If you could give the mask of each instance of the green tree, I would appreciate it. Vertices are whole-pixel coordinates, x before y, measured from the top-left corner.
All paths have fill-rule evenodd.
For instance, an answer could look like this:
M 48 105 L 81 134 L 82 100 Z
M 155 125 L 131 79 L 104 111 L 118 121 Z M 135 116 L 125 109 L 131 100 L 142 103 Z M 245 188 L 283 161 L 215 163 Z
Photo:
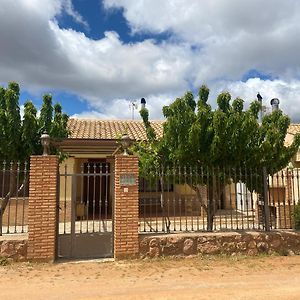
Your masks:
M 196 176 L 190 186 L 194 189 L 203 208 L 207 214 L 208 229 L 212 230 L 217 198 L 221 196 L 214 187 L 217 181 L 225 184 L 233 181 L 237 182 L 243 181 L 251 191 L 255 190 L 262 194 L 262 167 L 266 167 L 268 173 L 273 174 L 285 167 L 300 145 L 300 136 L 296 136 L 291 146 L 285 146 L 284 141 L 290 121 L 288 117 L 279 110 L 263 118 L 262 125 L 258 121 L 258 114 L 260 110 L 260 105 L 257 101 L 253 101 L 248 109 L 244 110 L 244 101 L 239 98 L 231 101 L 231 95 L 226 92 L 220 94 L 217 98 L 217 109 L 213 110 L 208 103 L 209 89 L 203 85 L 199 90 L 197 102 L 191 92 L 187 92 L 182 98 L 178 98 L 171 104 L 163 108 L 163 113 L 166 119 L 163 126 L 163 137 L 157 137 L 149 122 L 147 109 L 143 109 L 141 113 L 149 140 L 134 144 L 133 150 L 139 155 L 141 172 L 145 174 L 151 174 L 151 170 L 160 168 L 171 169 L 175 166 L 184 166 L 191 169 L 197 166 L 210 170 L 217 168 L 218 172 L 207 172 L 205 176 Z M 235 175 L 232 179 L 231 170 L 237 167 L 252 173 L 252 180 L 246 180 L 251 177 Z M 207 185 L 210 199 L 209 203 L 205 203 L 201 198 L 200 185 Z M 161 175 L 160 180 L 161 187 L 165 184 Z M 259 181 L 261 184 L 253 185 Z
M 6 134 L 7 130 L 6 113 L 5 94 L 5 89 L 2 87 L 0 87 L 0 157 L 4 157 L 6 152 L 7 146 L 7 141 Z
M 31 101 L 27 101 L 24 106 L 24 115 L 23 120 L 21 120 L 19 103 L 20 89 L 18 84 L 14 82 L 10 82 L 7 88 L 0 87 L 0 161 L 11 161 L 15 162 L 28 160 L 29 156 L 42 153 L 42 149 L 40 141 L 40 137 L 42 133 L 46 132 L 50 134 L 50 138 L 54 141 L 54 145 L 51 149 L 53 154 L 61 153 L 57 150 L 58 142 L 68 136 L 67 124 L 69 116 L 62 112 L 62 108 L 60 104 L 55 104 L 53 109 L 52 102 L 52 96 L 48 94 L 43 96 L 43 104 L 41 110 L 40 117 L 37 119 L 37 110 Z
M 50 94 L 45 94 L 43 97 L 43 102 L 40 113 L 39 122 L 39 131 L 40 135 L 44 133 L 46 133 L 50 134 L 51 129 L 52 125 L 53 114 L 52 97 Z
M 10 82 L 6 90 L 4 95 L 6 108 L 6 129 L 7 149 L 9 152 L 10 159 L 13 161 L 17 161 L 19 158 L 19 154 L 21 150 L 21 121 L 19 103 L 19 98 L 20 92 L 18 84 L 14 82 Z
M 51 139 L 56 141 L 68 137 L 68 132 L 67 128 L 68 116 L 62 112 L 61 104 L 54 105 L 54 116 L 53 118 L 52 96 L 48 94 L 44 95 L 40 118 L 37 118 L 37 111 L 32 102 L 27 101 L 24 106 L 24 117 L 21 121 L 19 103 L 20 89 L 18 84 L 14 82 L 10 82 L 7 88 L 0 87 L 0 162 L 6 161 L 11 163 L 11 168 L 13 172 L 17 172 L 18 165 L 17 161 L 23 162 L 28 160 L 30 155 L 41 154 L 42 150 L 40 139 L 41 134 L 45 132 L 49 133 Z M 0 214 L 3 214 L 13 192 L 17 191 L 20 192 L 24 186 L 16 187 L 16 179 L 10 174 L 9 191 L 5 196 L 0 206 Z M 66 154 L 59 152 L 57 148 L 57 142 L 51 148 L 52 154 L 59 154 L 61 159 L 67 156 Z M 0 177 L 5 175 L 0 172 Z
M 50 136 L 54 138 L 59 139 L 65 138 L 68 134 L 67 125 L 68 119 L 68 115 L 63 113 L 62 112 L 62 106 L 58 103 L 57 102 L 54 106 L 54 116 L 53 120 L 51 124 Z
M 21 160 L 27 160 L 30 155 L 35 154 L 40 152 L 39 141 L 40 137 L 39 135 L 38 124 L 36 114 L 37 116 L 37 111 L 35 107 L 31 101 L 27 101 L 24 105 L 24 115 L 22 127 L 22 139 L 23 155 L 23 159 Z

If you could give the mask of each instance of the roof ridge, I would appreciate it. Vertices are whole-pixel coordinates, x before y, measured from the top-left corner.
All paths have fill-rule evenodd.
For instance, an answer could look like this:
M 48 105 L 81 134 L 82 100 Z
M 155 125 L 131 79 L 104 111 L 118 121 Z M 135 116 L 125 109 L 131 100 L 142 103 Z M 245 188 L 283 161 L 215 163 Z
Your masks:
M 135 120 L 119 119 L 97 119 L 81 118 L 76 118 L 70 117 L 69 120 L 80 121 L 93 121 L 110 122 L 132 122 L 134 123 L 139 122 L 143 122 L 143 120 Z M 148 120 L 151 122 L 158 122 L 162 123 L 166 121 L 162 120 Z

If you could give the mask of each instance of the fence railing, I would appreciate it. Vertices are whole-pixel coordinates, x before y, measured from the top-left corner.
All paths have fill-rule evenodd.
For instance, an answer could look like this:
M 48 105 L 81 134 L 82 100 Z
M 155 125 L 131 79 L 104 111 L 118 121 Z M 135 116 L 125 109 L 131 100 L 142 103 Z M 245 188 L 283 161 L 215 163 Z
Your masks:
M 293 228 L 293 213 L 295 206 L 299 201 L 299 179 L 300 171 L 296 169 L 285 169 L 272 175 L 266 175 L 263 170 L 242 168 L 196 168 L 177 167 L 173 168 L 146 172 L 140 176 L 139 201 L 140 232 L 162 232 L 167 233 L 174 232 L 244 230 L 261 230 Z
M 5 234 L 23 233 L 27 231 L 27 216 L 28 204 L 29 182 L 29 170 L 27 163 L 13 162 L 6 162 L 4 161 L 0 163 L 0 231 L 0 235 Z
M 66 164 L 59 176 L 60 185 L 59 202 L 59 234 L 82 233 L 99 233 L 112 232 L 112 202 L 113 192 L 111 191 L 112 173 L 110 169 L 110 164 L 97 162 L 98 163 L 85 163 L 81 165 L 78 173 L 68 169 Z

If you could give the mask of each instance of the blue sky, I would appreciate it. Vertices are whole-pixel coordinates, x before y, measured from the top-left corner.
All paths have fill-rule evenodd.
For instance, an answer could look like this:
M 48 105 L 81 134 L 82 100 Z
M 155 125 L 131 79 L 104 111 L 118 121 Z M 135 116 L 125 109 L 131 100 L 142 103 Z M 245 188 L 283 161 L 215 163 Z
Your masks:
M 54 100 L 62 103 L 64 109 L 69 115 L 84 118 L 131 119 L 130 103 L 146 97 L 151 119 L 162 119 L 161 108 L 190 89 L 196 94 L 200 84 L 206 83 L 211 89 L 210 103 L 214 106 L 216 97 L 219 92 L 227 90 L 235 97 L 239 96 L 248 103 L 255 98 L 257 91 L 261 93 L 267 106 L 274 96 L 280 99 L 282 109 L 291 116 L 294 122 L 300 121 L 300 108 L 298 97 L 300 90 L 300 62 L 298 58 L 300 47 L 300 3 L 296 0 L 263 0 L 216 0 L 210 1 L 188 0 L 143 0 L 17 0 L 1 2 L 0 20 L 0 81 L 4 86 L 10 81 L 18 81 L 21 86 L 21 105 L 29 98 L 40 108 L 43 93 L 51 93 Z

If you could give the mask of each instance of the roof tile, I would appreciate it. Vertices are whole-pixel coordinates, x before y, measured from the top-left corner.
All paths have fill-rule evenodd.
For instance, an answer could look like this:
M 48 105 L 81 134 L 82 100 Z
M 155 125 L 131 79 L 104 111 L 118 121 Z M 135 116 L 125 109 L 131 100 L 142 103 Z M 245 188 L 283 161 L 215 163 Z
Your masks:
M 127 133 L 131 139 L 138 140 L 146 140 L 146 132 L 142 121 L 126 120 L 90 120 L 70 118 L 68 124 L 68 128 L 70 132 L 69 139 L 112 139 L 114 140 L 119 138 L 122 134 Z M 155 131 L 158 136 L 162 136 L 163 130 L 163 121 L 150 121 L 151 124 Z

